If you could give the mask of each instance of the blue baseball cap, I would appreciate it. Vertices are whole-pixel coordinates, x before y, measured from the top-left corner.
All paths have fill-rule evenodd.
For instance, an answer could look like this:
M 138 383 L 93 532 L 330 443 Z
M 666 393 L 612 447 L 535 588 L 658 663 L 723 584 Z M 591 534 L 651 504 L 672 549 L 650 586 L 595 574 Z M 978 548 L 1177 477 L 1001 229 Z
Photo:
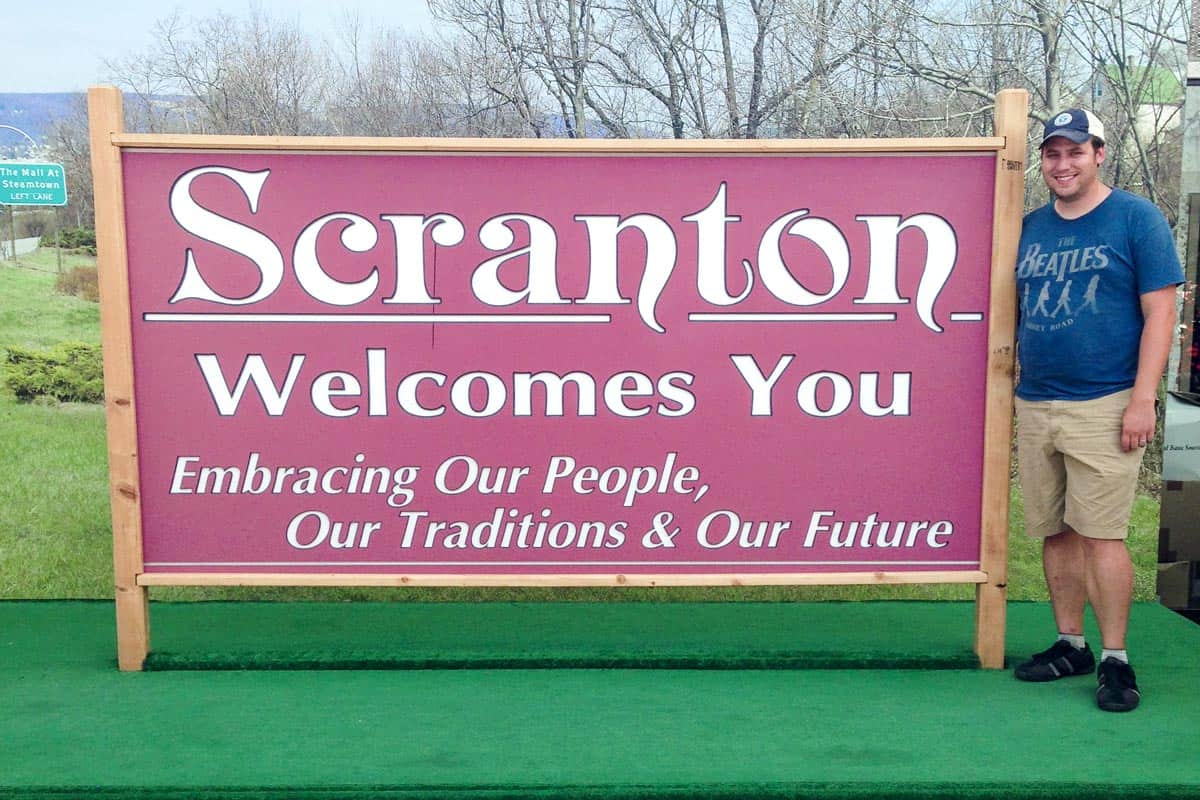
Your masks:
M 1103 141 L 1105 137 L 1103 125 L 1099 119 L 1089 111 L 1082 109 L 1068 109 L 1053 116 L 1044 126 L 1044 133 L 1040 146 L 1044 146 L 1049 139 L 1056 137 L 1063 137 L 1075 143 L 1083 143 L 1090 140 L 1093 136 Z

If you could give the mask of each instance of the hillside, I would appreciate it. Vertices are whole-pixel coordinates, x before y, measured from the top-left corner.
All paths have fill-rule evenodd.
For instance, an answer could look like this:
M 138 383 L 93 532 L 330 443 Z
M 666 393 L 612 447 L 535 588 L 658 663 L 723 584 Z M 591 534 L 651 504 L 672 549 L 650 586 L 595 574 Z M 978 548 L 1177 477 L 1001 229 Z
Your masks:
M 82 93 L 0 93 L 0 124 L 12 126 L 21 129 L 40 144 L 44 144 L 56 121 L 70 115 L 85 102 Z M 29 143 L 16 133 L 5 131 L 0 136 L 0 152 L 6 155 L 16 155 L 24 152 Z
M 0 124 L 15 127 L 25 132 L 40 145 L 46 144 L 49 137 L 58 121 L 76 114 L 85 115 L 86 98 L 84 93 L 0 93 Z M 29 155 L 30 143 L 16 132 L 0 129 L 0 158 L 22 158 Z M 151 102 L 164 101 L 177 101 L 177 97 L 153 95 L 149 98 Z M 137 96 L 126 95 L 125 101 L 127 105 L 138 102 Z

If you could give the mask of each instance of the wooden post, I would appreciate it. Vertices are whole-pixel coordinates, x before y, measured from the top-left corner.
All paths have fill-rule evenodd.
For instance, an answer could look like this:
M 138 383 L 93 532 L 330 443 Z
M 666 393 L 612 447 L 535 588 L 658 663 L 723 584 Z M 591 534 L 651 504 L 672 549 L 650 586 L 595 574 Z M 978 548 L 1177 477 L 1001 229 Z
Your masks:
M 9 256 L 13 262 L 14 266 L 19 266 L 16 246 L 15 223 L 15 205 L 8 205 L 10 228 L 10 245 Z
M 138 472 L 126 234 L 120 148 L 113 144 L 113 136 L 124 132 L 123 102 L 119 91 L 111 87 L 92 87 L 88 93 L 90 140 L 94 186 L 100 299 L 113 540 L 119 667 L 126 671 L 141 669 L 149 648 L 149 618 L 147 588 L 138 585 L 137 577 L 143 570 L 140 496 Z
M 997 95 L 995 109 L 995 133 L 1005 139 L 1005 146 L 997 155 L 995 190 L 985 427 L 980 567 L 989 577 L 976 587 L 976 624 L 975 651 L 983 668 L 1000 669 L 1004 667 L 1008 552 L 1008 525 L 1014 372 L 1016 309 L 1015 266 L 1022 218 L 1027 134 L 1028 93 L 1023 90 L 1004 90 Z

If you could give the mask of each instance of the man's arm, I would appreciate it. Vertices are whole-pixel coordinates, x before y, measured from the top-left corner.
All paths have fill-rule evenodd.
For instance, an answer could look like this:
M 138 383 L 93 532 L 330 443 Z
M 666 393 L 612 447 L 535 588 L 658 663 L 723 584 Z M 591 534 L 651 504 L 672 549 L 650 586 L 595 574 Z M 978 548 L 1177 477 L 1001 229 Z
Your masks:
M 1155 405 L 1158 385 L 1166 365 L 1170 349 L 1174 341 L 1177 320 L 1176 307 L 1176 286 L 1171 285 L 1140 295 L 1140 302 L 1145 322 L 1140 339 L 1138 365 L 1132 397 L 1123 417 L 1121 444 L 1126 452 L 1152 441 L 1156 423 Z

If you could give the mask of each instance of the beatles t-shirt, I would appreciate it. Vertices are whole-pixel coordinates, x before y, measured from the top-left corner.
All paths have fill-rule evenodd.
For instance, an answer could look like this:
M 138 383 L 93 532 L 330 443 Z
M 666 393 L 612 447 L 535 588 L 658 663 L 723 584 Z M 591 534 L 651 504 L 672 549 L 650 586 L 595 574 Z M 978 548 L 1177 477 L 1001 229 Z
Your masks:
M 1143 320 L 1139 295 L 1182 282 L 1183 274 L 1167 222 L 1152 202 L 1115 188 L 1101 204 L 1080 218 L 1069 220 L 1059 217 L 1052 202 L 1025 216 L 1018 250 L 1017 283 L 1019 309 L 1017 339 L 1021 371 L 1016 394 L 1024 400 L 1089 400 L 1134 386 Z

